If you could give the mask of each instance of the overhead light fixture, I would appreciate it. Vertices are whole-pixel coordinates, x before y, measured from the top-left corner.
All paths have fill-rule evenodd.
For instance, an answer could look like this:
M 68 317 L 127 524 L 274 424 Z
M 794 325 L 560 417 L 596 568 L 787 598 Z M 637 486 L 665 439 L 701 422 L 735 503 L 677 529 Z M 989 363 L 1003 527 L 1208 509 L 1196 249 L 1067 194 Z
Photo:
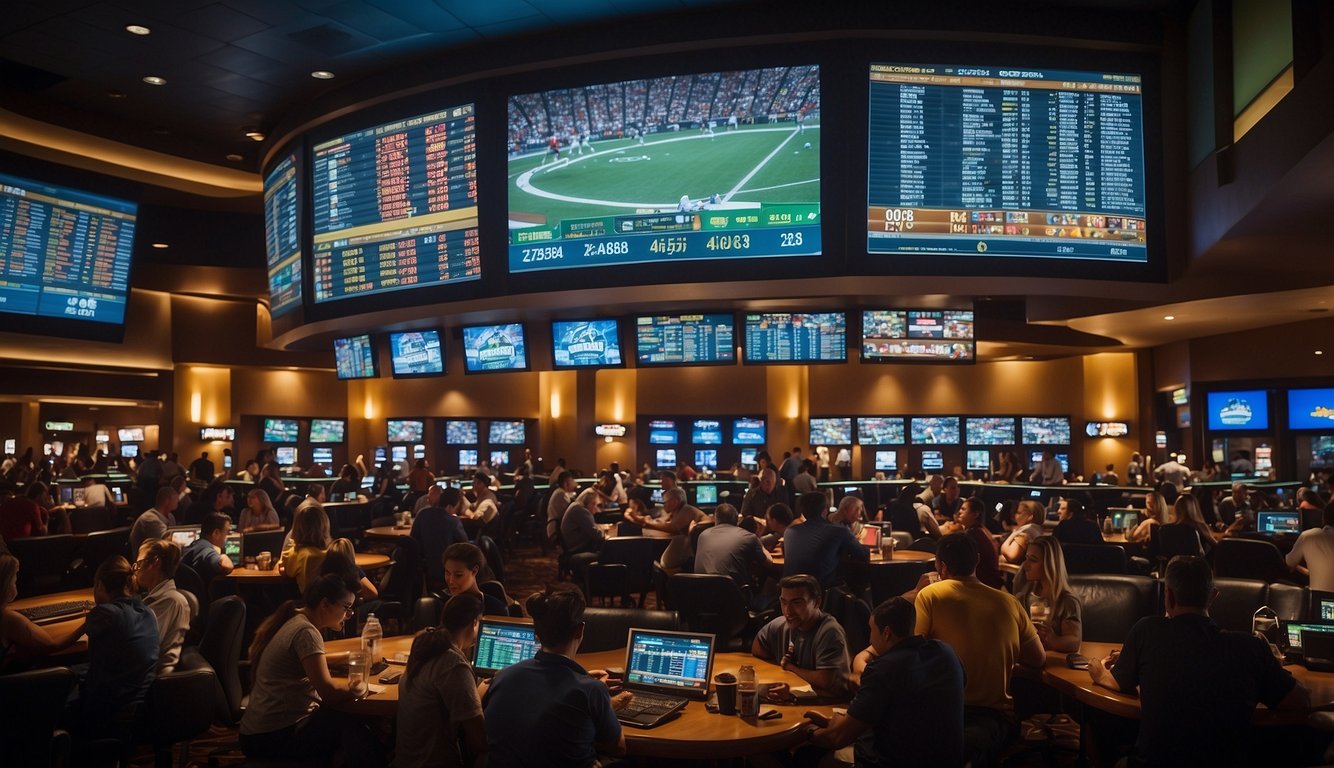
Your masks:
M 130 24 L 125 27 L 125 30 L 130 33 L 139 36 L 146 36 L 151 34 L 151 29 L 145 26 L 136 24 Z
M 165 249 L 169 248 L 169 244 L 164 242 L 155 242 L 150 245 L 156 249 Z
M 1165 315 L 1163 318 L 1164 320 L 1169 321 L 1175 320 L 1177 318 L 1173 315 Z
M 243 156 L 237 153 L 230 153 L 225 156 L 225 159 L 232 162 L 239 162 L 243 160 Z
M 244 133 L 245 137 L 253 141 L 258 142 L 264 141 L 266 137 L 264 133 L 260 131 L 251 129 Z
M 1317 356 L 1322 356 L 1323 354 L 1323 350 L 1315 350 L 1314 353 Z
M 155 86 L 162 86 L 166 84 L 166 79 L 162 77 L 154 75 L 150 75 L 142 78 L 142 81 L 147 84 Z
M 335 74 L 332 72 L 324 70 L 317 70 L 310 73 L 312 78 L 324 80 L 329 80 L 334 78 Z
M 126 93 L 123 91 L 112 89 L 113 90 L 108 90 L 106 94 L 108 98 L 115 99 L 122 99 L 126 98 Z

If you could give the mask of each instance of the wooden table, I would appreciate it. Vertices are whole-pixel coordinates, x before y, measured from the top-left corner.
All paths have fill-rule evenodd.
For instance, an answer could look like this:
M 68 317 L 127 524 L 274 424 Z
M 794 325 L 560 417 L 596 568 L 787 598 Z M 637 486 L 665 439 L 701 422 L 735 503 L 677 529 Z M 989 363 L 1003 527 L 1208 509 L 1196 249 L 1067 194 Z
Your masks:
M 901 562 L 905 561 L 922 562 L 930 562 L 936 559 L 935 553 L 913 550 L 901 550 L 897 549 L 892 552 L 891 560 Z M 783 552 L 773 552 L 772 557 L 774 565 L 783 565 L 785 561 Z M 872 552 L 869 563 L 884 562 L 883 556 L 877 552 Z
M 409 537 L 412 529 L 412 526 L 381 526 L 368 528 L 363 531 L 363 538 L 381 540 L 396 541 L 400 539 Z
M 88 588 L 61 592 L 16 600 L 7 607 L 17 610 L 36 608 L 63 602 L 78 600 L 94 601 L 93 590 Z M 82 612 L 70 618 L 57 622 L 41 625 L 51 638 L 58 643 L 66 640 L 82 625 L 87 614 Z M 82 640 L 63 651 L 61 655 L 86 651 L 86 640 Z
M 808 723 L 801 715 L 812 707 L 829 715 L 830 706 L 801 703 L 790 705 L 774 705 L 761 702 L 761 708 L 773 707 L 783 713 L 781 718 L 764 721 L 708 713 L 703 702 L 690 701 L 677 719 L 651 729 L 623 728 L 629 755 L 707 760 L 736 758 L 788 748 L 806 740 L 801 728 Z M 744 653 L 717 653 L 714 660 L 713 675 L 726 671 L 736 674 L 742 664 L 753 664 L 760 683 L 785 682 L 794 688 L 807 684 L 799 678 L 775 665 Z M 390 717 L 397 715 L 398 685 L 381 685 L 385 690 L 358 701 L 342 705 L 339 709 L 356 714 Z M 597 653 L 579 654 L 578 661 L 587 670 L 625 665 L 625 648 Z M 413 637 L 397 636 L 382 640 L 382 652 L 387 659 L 393 659 L 396 653 L 409 651 Z M 358 638 L 326 642 L 327 653 L 343 652 L 360 648 Z M 391 664 L 389 668 L 401 670 L 403 665 Z
M 255 568 L 241 567 L 235 568 L 231 573 L 221 577 L 239 580 L 246 584 L 281 583 L 291 579 L 279 571 L 276 564 L 280 558 L 275 557 L 275 566 L 268 570 L 260 570 Z M 363 570 L 370 571 L 386 567 L 391 563 L 390 557 L 386 554 L 363 552 L 355 555 L 356 565 Z

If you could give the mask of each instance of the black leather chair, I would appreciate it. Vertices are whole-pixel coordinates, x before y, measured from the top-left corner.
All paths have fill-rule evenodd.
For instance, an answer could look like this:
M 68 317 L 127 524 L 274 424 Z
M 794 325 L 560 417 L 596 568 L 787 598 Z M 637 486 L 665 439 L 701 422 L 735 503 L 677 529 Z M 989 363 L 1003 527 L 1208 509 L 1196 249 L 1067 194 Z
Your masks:
M 67 578 L 75 558 L 76 538 L 69 534 L 61 534 L 15 539 L 7 542 L 10 553 L 20 561 L 21 566 L 17 579 L 18 593 L 30 597 L 61 591 L 68 588 Z
M 1268 588 L 1267 603 L 1276 613 L 1281 620 L 1294 621 L 1303 620 L 1307 618 L 1309 614 L 1308 610 L 1310 599 L 1310 593 L 1308 588 L 1291 584 L 1271 583 Z
M 888 599 L 902 594 L 915 587 L 922 574 L 934 570 L 933 563 L 922 561 L 899 561 L 887 560 L 869 563 L 866 570 L 871 592 L 872 606 L 877 605 Z
M 1267 582 L 1290 581 L 1292 576 L 1282 555 L 1271 541 L 1239 538 L 1226 538 L 1219 541 L 1214 553 L 1214 571 L 1216 577 L 1254 579 Z
M 1201 541 L 1199 532 L 1193 528 L 1185 525 L 1164 524 L 1151 527 L 1150 552 L 1164 564 L 1173 557 L 1181 555 L 1199 555 L 1202 551 Z
M 137 723 L 136 742 L 151 744 L 154 750 L 156 768 L 172 768 L 171 748 L 178 743 L 182 743 L 180 764 L 188 763 L 188 742 L 206 732 L 213 723 L 215 694 L 218 683 L 214 671 L 208 667 L 159 675 L 150 686 L 145 699 L 143 713 Z
M 654 587 L 653 564 L 656 559 L 658 542 L 664 540 L 646 537 L 627 537 L 611 539 L 605 542 L 598 555 L 597 563 L 602 565 L 619 564 L 626 566 L 627 570 L 623 594 L 639 593 L 638 607 L 643 608 L 648 593 Z
M 487 580 L 489 581 L 479 582 L 478 587 L 484 594 L 495 598 L 503 603 L 508 607 L 513 605 L 502 583 L 494 580 Z
M 1071 575 L 1069 582 L 1070 588 L 1081 601 L 1083 639 L 1092 642 L 1122 642 L 1136 622 L 1143 617 L 1157 614 L 1160 609 L 1161 581 L 1145 576 L 1118 574 Z
M 1110 544 L 1091 544 L 1061 543 L 1068 575 L 1095 574 L 1125 574 L 1129 572 L 1127 555 L 1123 546 Z
M 496 580 L 504 582 L 505 574 L 505 567 L 500 548 L 491 536 L 483 534 L 478 537 L 477 546 L 481 549 L 487 565 Z
M 1210 615 L 1222 629 L 1250 632 L 1255 611 L 1267 603 L 1269 585 L 1263 581 L 1248 579 L 1226 578 L 1216 578 L 1213 585 L 1219 593 L 1210 607 Z
M 77 508 L 71 511 L 69 516 L 72 534 L 85 534 L 114 528 L 115 523 L 113 511 L 104 506 Z
M 186 645 L 197 644 L 207 626 L 208 611 L 210 603 L 208 587 L 198 573 L 188 565 L 180 563 L 173 578 L 178 590 L 194 597 L 196 612 L 186 639 Z
M 713 633 L 717 638 L 716 646 L 720 650 L 730 650 L 741 645 L 739 637 L 751 619 L 745 594 L 728 576 L 683 573 L 670 576 L 666 588 L 671 597 L 671 604 L 679 613 L 683 622 L 694 632 Z
M 67 668 L 59 667 L 0 676 L 0 722 L 4 722 L 5 734 L 3 746 L 6 765 L 52 768 L 70 764 L 71 736 L 61 728 L 67 700 L 76 682 L 76 675 Z
M 630 597 L 629 585 L 629 567 L 621 563 L 591 563 L 585 571 L 584 593 L 589 601 L 596 599 L 604 601 L 609 598 L 628 601 Z
M 844 631 L 849 652 L 855 654 L 866 648 L 869 643 L 869 621 L 871 613 L 871 607 L 842 587 L 834 587 L 825 592 L 822 608 L 825 612 L 835 617 Z
M 431 627 L 439 627 L 441 623 L 443 604 L 439 598 L 432 596 L 426 596 L 418 599 L 414 605 L 411 629 L 415 632 Z
M 623 608 L 587 607 L 584 612 L 585 632 L 579 651 L 588 653 L 625 648 L 630 628 L 657 629 L 675 631 L 681 630 L 681 621 L 676 611 L 669 611 Z
M 933 553 L 937 552 L 938 540 L 928 537 L 922 537 L 915 540 L 907 549 L 915 551 L 920 551 Z
M 268 531 L 261 531 L 246 533 L 242 536 L 242 557 L 257 557 L 260 552 L 266 551 L 270 552 L 276 562 L 281 556 L 282 546 L 286 533 L 283 529 Z
M 240 597 L 232 595 L 213 601 L 208 610 L 207 629 L 198 646 L 184 649 L 180 668 L 193 668 L 197 665 L 189 661 L 196 655 L 215 672 L 217 683 L 215 702 L 215 721 L 233 726 L 239 722 L 242 712 L 243 691 L 240 678 L 240 667 L 245 648 L 243 644 L 246 616 L 246 605 Z
M 128 548 L 129 526 L 86 534 L 76 542 L 76 557 L 70 578 L 70 586 L 77 588 L 91 588 L 96 570 L 104 561 L 113 556 L 125 554 Z
M 400 633 L 410 619 L 410 613 L 417 600 L 423 595 L 425 580 L 421 545 L 414 539 L 400 538 L 391 555 L 392 562 L 380 585 L 380 605 L 376 612 L 380 617 L 393 619 L 399 623 Z

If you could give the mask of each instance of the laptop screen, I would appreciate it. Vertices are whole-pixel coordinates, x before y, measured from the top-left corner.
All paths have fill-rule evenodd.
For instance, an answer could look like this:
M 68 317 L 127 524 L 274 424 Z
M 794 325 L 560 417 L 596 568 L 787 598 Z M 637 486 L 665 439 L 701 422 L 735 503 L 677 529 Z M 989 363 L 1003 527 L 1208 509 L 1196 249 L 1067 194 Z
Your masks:
M 696 494 L 696 505 L 704 505 L 717 504 L 718 498 L 718 490 L 716 485 L 709 484 L 695 486 Z
M 224 543 L 223 550 L 225 555 L 233 560 L 234 563 L 240 561 L 242 556 L 242 546 L 244 533 L 231 533 L 227 537 Z
M 862 528 L 859 537 L 859 541 L 862 545 L 876 549 L 880 549 L 883 531 L 881 527 L 872 525 L 868 525 Z
M 493 675 L 500 670 L 518 662 L 533 658 L 540 647 L 532 623 L 521 619 L 501 620 L 484 616 L 480 622 L 477 641 L 475 648 L 474 668 L 478 674 L 484 676 Z
M 1329 624 L 1291 621 L 1283 621 L 1282 623 L 1289 652 L 1296 654 L 1302 653 L 1302 632 L 1334 632 L 1334 623 Z
M 182 527 L 168 528 L 169 539 L 175 543 L 183 549 L 187 548 L 199 538 L 200 534 L 200 528 L 196 526 L 192 527 Z
M 1139 515 L 1137 511 L 1133 510 L 1121 510 L 1113 513 L 1113 526 L 1115 530 L 1124 531 L 1132 527 L 1138 523 Z
M 625 680 L 628 685 L 698 698 L 703 698 L 707 693 L 713 660 L 714 635 L 642 629 L 631 629 L 628 638 Z
M 1268 535 L 1283 534 L 1295 534 L 1301 532 L 1301 514 L 1297 511 L 1285 511 L 1279 512 L 1263 511 L 1258 514 L 1257 525 L 1258 532 Z

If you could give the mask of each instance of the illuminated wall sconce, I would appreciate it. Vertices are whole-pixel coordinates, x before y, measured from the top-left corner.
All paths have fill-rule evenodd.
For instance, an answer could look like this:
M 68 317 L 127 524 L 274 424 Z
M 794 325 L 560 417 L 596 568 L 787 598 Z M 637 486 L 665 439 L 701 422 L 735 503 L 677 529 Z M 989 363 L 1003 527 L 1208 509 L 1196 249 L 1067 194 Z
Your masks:
M 191 395 L 190 407 L 191 421 L 198 424 L 202 418 L 202 394 L 198 391 L 194 391 Z

